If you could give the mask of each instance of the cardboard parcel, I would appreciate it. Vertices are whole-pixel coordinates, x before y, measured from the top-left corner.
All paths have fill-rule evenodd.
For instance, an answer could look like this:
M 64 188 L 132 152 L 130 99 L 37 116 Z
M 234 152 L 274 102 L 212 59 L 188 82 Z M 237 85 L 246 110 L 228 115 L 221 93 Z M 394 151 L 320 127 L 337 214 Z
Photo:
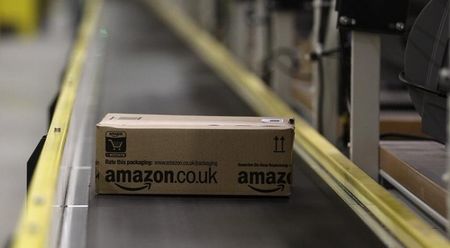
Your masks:
M 100 194 L 188 194 L 290 196 L 292 176 L 292 156 L 294 133 L 294 119 L 255 117 L 178 116 L 130 114 L 107 114 L 97 126 L 96 141 L 96 192 Z

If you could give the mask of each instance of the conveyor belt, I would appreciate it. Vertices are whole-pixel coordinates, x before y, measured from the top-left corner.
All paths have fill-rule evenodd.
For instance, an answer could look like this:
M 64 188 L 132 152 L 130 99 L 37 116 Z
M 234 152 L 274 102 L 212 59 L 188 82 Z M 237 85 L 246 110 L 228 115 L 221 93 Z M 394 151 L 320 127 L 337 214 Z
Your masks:
M 319 179 L 299 158 L 295 158 L 293 194 L 290 198 L 154 196 L 121 196 L 95 195 L 91 183 L 87 222 L 77 218 L 84 211 L 81 207 L 73 212 L 72 221 L 79 222 L 81 227 L 87 225 L 87 247 L 360 247 L 379 247 L 383 245 L 373 233 L 334 192 Z M 107 112 L 155 113 L 166 114 L 244 115 L 255 115 L 207 66 L 143 6 L 133 1 L 114 1 L 106 1 L 102 25 L 109 33 L 106 50 L 105 74 L 101 85 L 100 110 L 97 120 Z M 83 158 L 78 160 L 85 166 L 93 166 L 94 141 L 92 127 L 84 137 Z M 80 183 L 87 187 L 87 180 L 80 179 Z
M 127 247 L 131 246 L 182 247 L 223 247 L 232 245 L 240 247 L 341 246 L 382 246 L 399 247 L 400 243 L 410 247 L 449 247 L 448 241 L 371 179 L 312 128 L 267 87 L 262 81 L 243 67 L 218 43 L 166 0 L 146 0 L 147 6 L 134 1 L 107 0 L 101 25 L 96 29 L 101 0 L 88 1 L 83 21 L 67 66 L 54 116 L 27 195 L 26 204 L 13 240 L 13 247 Z M 93 171 L 95 144 L 95 123 L 107 112 L 124 112 L 229 115 L 251 115 L 255 114 L 293 116 L 297 118 L 296 127 L 295 150 L 307 163 L 295 158 L 293 195 L 289 198 L 154 196 L 96 196 L 93 192 Z M 98 80 L 100 62 L 106 60 L 104 80 Z M 150 7 L 164 23 L 159 22 L 145 7 Z M 250 109 L 235 94 L 239 95 L 255 112 Z M 167 26 L 176 32 L 177 37 L 167 30 Z M 234 90 L 227 89 L 225 83 Z M 198 57 L 190 49 L 195 50 Z

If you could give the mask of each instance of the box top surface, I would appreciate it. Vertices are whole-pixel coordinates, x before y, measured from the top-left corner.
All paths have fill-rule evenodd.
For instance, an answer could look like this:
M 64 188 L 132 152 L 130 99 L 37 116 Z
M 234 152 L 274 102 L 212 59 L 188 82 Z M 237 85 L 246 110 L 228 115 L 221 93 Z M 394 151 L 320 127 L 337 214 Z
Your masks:
M 206 116 L 184 115 L 158 115 L 136 114 L 108 113 L 97 126 L 102 127 L 125 128 L 134 128 L 138 129 L 142 128 L 161 129 L 167 128 L 188 129 L 294 129 L 294 119 L 290 118 L 268 117 L 243 117 L 221 116 Z

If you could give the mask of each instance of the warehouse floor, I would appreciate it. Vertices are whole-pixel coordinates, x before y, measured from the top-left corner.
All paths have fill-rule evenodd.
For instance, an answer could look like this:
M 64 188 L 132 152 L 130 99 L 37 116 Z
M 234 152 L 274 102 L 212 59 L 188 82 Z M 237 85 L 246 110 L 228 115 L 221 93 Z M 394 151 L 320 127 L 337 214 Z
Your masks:
M 0 41 L 0 129 L 2 134 L 0 141 L 0 182 L 0 246 L 5 242 L 15 225 L 19 214 L 23 206 L 26 188 L 26 162 L 40 139 L 46 132 L 48 118 L 47 109 L 51 100 L 56 93 L 61 71 L 65 63 L 70 46 L 72 33 L 62 1 L 55 1 L 50 13 L 48 25 L 38 38 L 26 39 L 17 36 L 3 37 Z

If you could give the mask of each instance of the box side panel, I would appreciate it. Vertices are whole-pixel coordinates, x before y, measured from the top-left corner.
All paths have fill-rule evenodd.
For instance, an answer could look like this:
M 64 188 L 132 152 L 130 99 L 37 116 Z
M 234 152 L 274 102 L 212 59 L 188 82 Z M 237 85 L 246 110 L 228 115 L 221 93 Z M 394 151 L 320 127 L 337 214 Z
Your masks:
M 205 194 L 236 195 L 289 195 L 290 191 L 292 164 L 292 148 L 294 132 L 292 129 L 284 130 L 229 130 L 155 129 L 122 129 L 102 127 L 97 129 L 97 157 L 96 166 L 97 170 L 96 189 L 98 193 L 115 194 Z

